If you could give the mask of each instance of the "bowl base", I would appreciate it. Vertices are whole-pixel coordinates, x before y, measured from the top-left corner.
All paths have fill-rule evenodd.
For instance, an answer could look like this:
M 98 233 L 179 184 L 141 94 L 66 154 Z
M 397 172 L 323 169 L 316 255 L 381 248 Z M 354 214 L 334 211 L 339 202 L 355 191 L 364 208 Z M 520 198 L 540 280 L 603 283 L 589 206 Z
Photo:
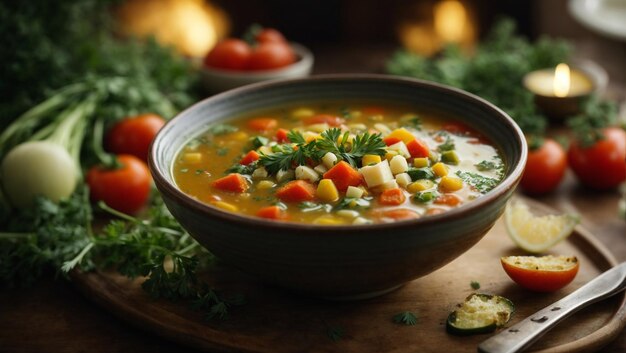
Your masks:
M 406 283 L 398 285 L 388 288 L 381 290 L 363 293 L 351 295 L 329 296 L 320 296 L 318 297 L 325 300 L 334 301 L 356 301 L 369 299 L 384 295 L 394 291 L 404 286 Z

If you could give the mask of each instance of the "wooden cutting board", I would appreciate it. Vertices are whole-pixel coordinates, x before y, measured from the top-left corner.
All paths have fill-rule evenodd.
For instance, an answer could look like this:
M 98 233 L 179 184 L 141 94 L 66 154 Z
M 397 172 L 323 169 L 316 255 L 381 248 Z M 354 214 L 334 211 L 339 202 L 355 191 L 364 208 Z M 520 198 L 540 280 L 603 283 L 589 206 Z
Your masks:
M 616 263 L 609 251 L 584 229 L 578 228 L 569 238 L 552 249 L 553 254 L 576 255 L 581 263 L 580 271 L 574 282 L 560 291 L 546 294 L 534 293 L 520 288 L 510 280 L 501 268 L 499 257 L 507 255 L 521 255 L 507 235 L 501 219 L 478 244 L 453 262 L 427 276 L 411 282 L 396 291 L 381 297 L 357 302 L 332 302 L 299 296 L 284 290 L 266 285 L 231 267 L 220 265 L 206 275 L 206 281 L 226 294 L 245 294 L 248 304 L 232 309 L 228 318 L 223 321 L 205 321 L 202 314 L 193 310 L 186 304 L 151 299 L 140 287 L 141 278 L 133 281 L 113 273 L 105 272 L 77 273 L 72 280 L 87 296 L 122 318 L 140 327 L 185 345 L 212 352 L 440 352 L 476 352 L 477 345 L 491 335 L 457 337 L 445 333 L 445 320 L 449 312 L 468 295 L 474 291 L 470 285 L 471 281 L 480 282 L 479 292 L 503 295 L 515 303 L 517 311 L 509 324 L 511 325 L 568 294 Z M 620 294 L 584 309 L 560 324 L 531 347 L 530 351 L 553 352 L 586 352 L 595 351 L 615 338 L 626 323 L 626 295 Z M 414 327 L 394 324 L 391 317 L 403 311 L 411 311 L 417 315 L 418 321 Z M 551 211 L 537 202 L 527 201 L 535 213 L 548 213 Z M 344 333 L 340 340 L 334 341 L 328 335 L 329 329 L 338 329 Z

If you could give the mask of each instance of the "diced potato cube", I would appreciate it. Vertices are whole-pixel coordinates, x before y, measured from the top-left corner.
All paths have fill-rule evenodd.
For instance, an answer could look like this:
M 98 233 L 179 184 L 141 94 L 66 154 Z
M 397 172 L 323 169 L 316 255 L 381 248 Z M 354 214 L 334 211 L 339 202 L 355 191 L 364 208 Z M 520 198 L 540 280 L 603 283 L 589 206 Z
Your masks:
M 434 182 L 430 180 L 426 179 L 423 179 L 415 181 L 407 186 L 407 190 L 411 193 L 415 193 L 426 190 L 430 189 L 434 186 Z
M 311 168 L 307 166 L 301 165 L 302 166 L 298 166 L 295 170 L 295 175 L 296 179 L 301 180 L 307 180 L 311 182 L 312 183 L 316 182 L 319 178 L 319 174 Z
M 408 173 L 401 173 L 396 175 L 395 179 L 398 185 L 404 188 L 406 188 L 411 182 L 412 181 L 411 178 Z
M 391 171 L 394 175 L 406 172 L 408 169 L 408 164 L 406 158 L 403 157 L 399 155 L 398 156 L 394 156 L 389 163 Z
M 353 198 L 360 198 L 363 196 L 364 192 L 365 191 L 361 188 L 352 186 L 348 186 L 347 190 L 346 191 L 346 197 Z
M 329 169 L 332 168 L 337 161 L 337 156 L 330 152 L 328 152 L 322 157 L 322 161 L 325 166 Z
M 300 118 L 304 118 L 309 117 L 314 115 L 315 113 L 312 109 L 301 107 L 303 108 L 298 108 L 292 111 L 291 113 L 292 117 L 300 119 Z
M 383 136 L 385 136 L 391 133 L 391 129 L 386 125 L 381 123 L 376 123 L 375 125 L 374 123 L 374 128 L 382 133 Z
M 263 190 L 266 189 L 270 189 L 274 187 L 275 185 L 272 181 L 266 180 L 262 180 L 257 183 L 257 189 Z
M 262 155 L 270 155 L 274 153 L 272 150 L 273 149 L 269 146 L 260 146 L 257 151 Z
M 332 202 L 336 201 L 339 197 L 338 191 L 336 187 L 331 179 L 322 179 L 319 183 L 316 191 L 316 195 L 321 201 L 326 202 Z
M 323 174 L 327 172 L 328 170 L 324 164 L 320 164 L 313 168 L 318 174 Z
M 286 170 L 279 170 L 276 174 L 276 179 L 279 183 L 282 182 L 294 179 L 295 175 L 294 171 L 290 169 Z
M 307 126 L 307 129 L 314 132 L 320 133 L 329 129 L 329 124 L 327 123 L 319 123 L 317 124 L 312 124 Z
M 448 167 L 444 164 L 440 162 L 436 163 L 431 167 L 432 170 L 437 176 L 442 177 L 447 175 L 448 173 Z
M 406 158 L 412 157 L 411 156 L 405 143 L 401 141 L 386 148 L 390 151 L 395 151 L 400 155 Z
M 426 167 L 429 165 L 429 159 L 426 157 L 422 157 L 424 158 L 414 158 L 413 162 L 413 166 L 417 168 L 421 168 Z
M 385 160 L 373 166 L 364 166 L 359 170 L 363 176 L 368 187 L 375 187 L 383 184 L 391 180 L 395 181 L 390 169 L 388 160 Z
M 330 215 L 324 215 L 319 217 L 313 221 L 314 224 L 325 225 L 339 225 L 344 224 L 346 223 L 345 219 L 338 217 L 337 217 Z
M 385 137 L 390 138 L 396 138 L 407 144 L 413 140 L 415 140 L 415 136 L 410 132 L 404 128 L 400 128 L 393 130 L 390 134 Z
M 358 225 L 369 224 L 373 223 L 372 221 L 362 217 L 358 217 L 354 219 L 352 223 L 354 225 Z
M 231 134 L 229 138 L 232 138 L 233 140 L 240 141 L 244 141 L 248 140 L 249 136 L 246 132 L 242 131 L 238 131 L 232 134 Z
M 191 152 L 183 154 L 183 158 L 184 162 L 189 163 L 200 163 L 202 160 L 202 154 L 198 152 Z
M 336 214 L 342 217 L 352 219 L 357 217 L 361 214 L 357 211 L 353 210 L 340 210 L 336 212 Z
M 216 201 L 212 202 L 212 204 L 217 207 L 223 209 L 227 211 L 233 212 L 237 212 L 238 211 L 238 207 L 230 203 L 222 201 Z
M 463 182 L 462 179 L 455 177 L 447 176 L 443 176 L 439 184 L 439 186 L 443 192 L 452 192 L 460 190 L 463 186 Z
M 381 162 L 381 156 L 375 155 L 364 155 L 362 158 L 362 165 L 365 166 L 376 164 Z
M 389 180 L 378 187 L 382 190 L 394 189 L 399 187 L 399 186 L 395 179 L 393 180 Z
M 261 167 L 257 168 L 253 171 L 252 176 L 253 179 L 261 179 L 266 178 L 268 177 L 268 173 L 265 167 Z

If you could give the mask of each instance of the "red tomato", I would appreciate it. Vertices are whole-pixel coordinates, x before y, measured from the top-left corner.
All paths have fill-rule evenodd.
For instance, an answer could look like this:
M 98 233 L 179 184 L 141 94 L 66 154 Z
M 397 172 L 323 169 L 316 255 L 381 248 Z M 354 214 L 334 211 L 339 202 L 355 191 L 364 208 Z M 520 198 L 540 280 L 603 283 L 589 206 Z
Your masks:
M 108 132 L 107 136 L 106 145 L 108 150 L 116 154 L 131 154 L 147 162 L 151 143 L 158 132 L 165 123 L 163 118 L 154 114 L 143 114 L 136 116 L 127 118 L 119 122 Z
M 589 147 L 582 147 L 575 140 L 571 145 L 568 152 L 568 158 L 570 166 L 578 178 L 584 185 L 594 189 L 602 190 L 614 188 L 626 179 L 626 131 L 619 128 L 614 127 L 612 128 L 607 128 L 603 130 L 604 139 L 598 141 L 593 145 Z
M 511 279 L 521 286 L 527 289 L 540 292 L 551 292 L 562 288 L 571 282 L 577 274 L 579 269 L 579 263 L 576 257 L 558 256 L 547 255 L 542 257 L 528 256 L 510 256 L 501 258 L 501 263 L 505 271 Z
M 266 70 L 280 68 L 291 64 L 297 60 L 295 54 L 289 45 L 285 43 L 269 42 L 267 43 L 260 43 L 251 54 L 249 61 L 248 69 L 253 70 Z
M 257 34 L 255 38 L 257 42 L 262 43 L 276 42 L 281 43 L 285 43 L 287 42 L 284 36 L 278 30 L 270 28 L 264 28 Z
M 234 39 L 227 39 L 218 43 L 207 55 L 204 60 L 204 65 L 209 67 L 234 70 L 245 70 L 248 66 L 252 51 L 251 47 L 244 40 Z
M 521 187 L 529 194 L 542 194 L 547 193 L 555 189 L 560 183 L 565 173 L 567 166 L 567 157 L 566 153 L 560 144 L 551 139 L 545 139 L 543 143 L 539 148 L 529 151 L 526 165 L 523 176 L 520 183 Z
M 150 173 L 145 163 L 134 156 L 121 154 L 117 157 L 122 166 L 117 169 L 106 169 L 99 166 L 95 166 L 88 171 L 86 178 L 87 183 L 90 189 L 90 196 L 93 201 L 103 201 L 110 207 L 123 213 L 132 214 L 136 213 L 143 208 L 149 198 L 151 181 Z

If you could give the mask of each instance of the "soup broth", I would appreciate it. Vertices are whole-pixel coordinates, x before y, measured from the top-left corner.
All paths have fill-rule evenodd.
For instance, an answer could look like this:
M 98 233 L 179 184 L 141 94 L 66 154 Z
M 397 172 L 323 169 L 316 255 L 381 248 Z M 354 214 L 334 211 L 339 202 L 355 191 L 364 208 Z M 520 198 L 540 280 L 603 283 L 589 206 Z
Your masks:
M 349 104 L 321 103 L 259 112 L 212 125 L 182 148 L 173 165 L 174 180 L 182 191 L 203 202 L 233 213 L 279 221 L 332 225 L 383 223 L 422 217 L 448 211 L 480 197 L 498 184 L 503 176 L 505 167 L 498 151 L 486 138 L 467 125 L 434 113 L 392 103 L 373 105 L 353 102 Z

